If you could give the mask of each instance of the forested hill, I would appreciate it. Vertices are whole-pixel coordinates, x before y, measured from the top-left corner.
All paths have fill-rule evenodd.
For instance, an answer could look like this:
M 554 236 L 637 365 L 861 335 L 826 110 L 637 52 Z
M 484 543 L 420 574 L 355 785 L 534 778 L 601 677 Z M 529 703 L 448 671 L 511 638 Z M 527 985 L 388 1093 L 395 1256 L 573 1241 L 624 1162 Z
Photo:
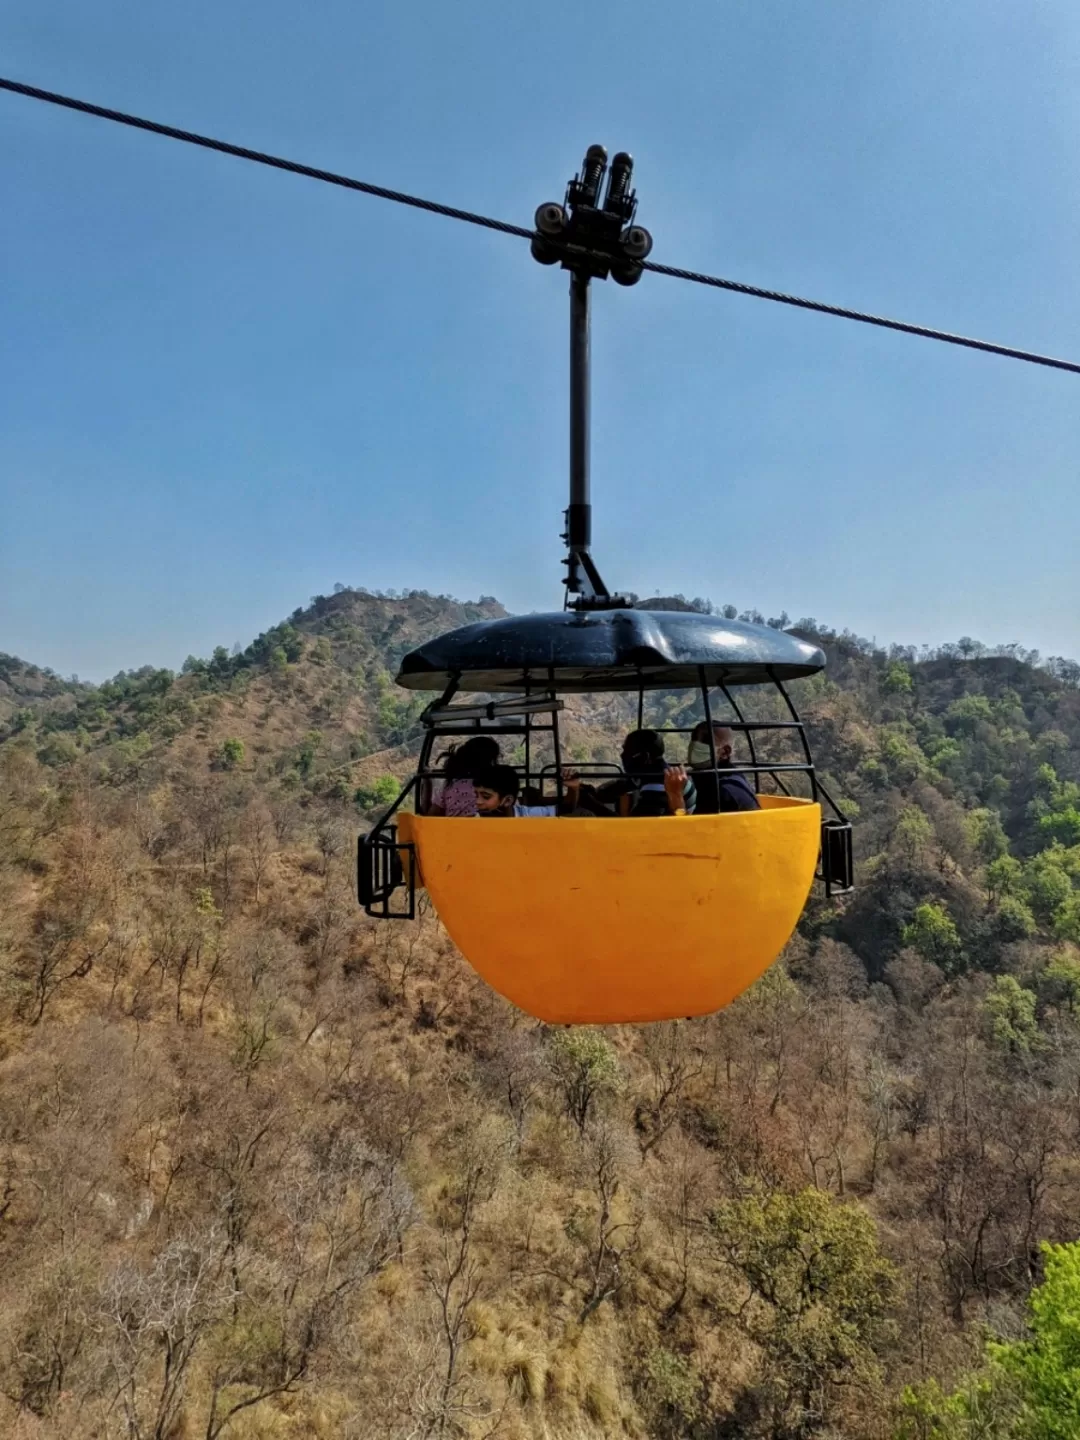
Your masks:
M 120 780 L 133 764 L 164 760 L 179 742 L 217 743 L 229 739 L 245 742 L 247 759 L 239 768 L 262 785 L 294 790 L 304 798 L 331 790 L 340 799 L 352 799 L 346 783 L 349 762 L 412 738 L 423 701 L 396 690 L 392 682 L 403 654 L 442 631 L 507 613 L 493 598 L 464 603 L 419 592 L 385 596 L 339 586 L 331 596 L 319 596 L 242 649 L 219 646 L 209 658 L 188 657 L 179 673 L 147 666 L 124 672 L 100 686 L 80 685 L 0 654 L 0 742 L 21 734 L 46 766 L 63 768 L 88 755 Z M 315 780 L 331 771 L 338 777 L 334 785 Z M 221 756 L 211 754 L 207 763 L 221 765 Z
M 856 821 L 859 891 L 839 903 L 814 900 L 782 964 L 720 1017 L 655 1027 L 552 1032 L 517 1015 L 477 981 L 426 908 L 415 925 L 377 927 L 352 895 L 355 836 L 408 770 L 423 700 L 392 685 L 401 654 L 441 630 L 504 613 L 498 603 L 336 588 L 236 653 L 188 659 L 180 674 L 144 667 L 91 687 L 0 655 L 0 1433 L 37 1440 L 107 1436 L 287 1436 L 690 1437 L 694 1440 L 1019 1436 L 1035 1434 L 1023 1374 L 1025 1301 L 1044 1276 L 1040 1241 L 1075 1242 L 1080 1221 L 1080 667 L 965 640 L 936 652 L 880 648 L 805 620 L 792 627 L 827 649 L 827 673 L 793 687 L 827 783 Z M 574 703 L 567 717 L 569 754 L 608 759 L 627 716 L 617 703 Z M 1080 1305 L 1063 1260 L 1043 1304 Z M 658 716 L 684 717 L 680 696 L 657 696 Z M 985 1326 L 1009 1343 L 984 1354 Z
M 22 661 L 16 657 L 0 652 L 0 724 L 8 724 L 14 715 L 25 707 L 42 710 L 51 704 L 57 708 L 80 692 L 78 681 L 65 681 L 50 671 Z

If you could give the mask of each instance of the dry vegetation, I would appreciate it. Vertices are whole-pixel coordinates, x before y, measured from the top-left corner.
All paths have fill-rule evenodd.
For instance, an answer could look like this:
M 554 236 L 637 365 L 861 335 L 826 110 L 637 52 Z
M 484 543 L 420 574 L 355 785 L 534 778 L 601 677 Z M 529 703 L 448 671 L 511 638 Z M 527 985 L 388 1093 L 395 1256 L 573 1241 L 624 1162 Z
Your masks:
M 884 656 L 843 637 L 829 637 L 833 675 L 804 694 L 829 771 L 859 810 L 865 888 L 844 911 L 814 905 L 783 963 L 721 1016 L 640 1029 L 551 1031 L 515 1013 L 479 983 L 429 912 L 413 925 L 376 927 L 355 906 L 354 832 L 383 774 L 401 773 L 416 714 L 387 684 L 396 657 L 421 636 L 495 609 L 344 594 L 317 603 L 240 656 L 78 688 L 5 661 L 0 740 L 0 1432 L 22 1440 L 452 1436 L 579 1440 L 592 1436 L 887 1440 L 899 1430 L 903 1387 L 935 1377 L 947 1384 L 974 1362 L 984 1324 L 1008 1334 L 1040 1272 L 1039 1241 L 1080 1234 L 1080 978 L 1073 756 L 1080 739 L 1080 699 L 1071 681 L 1014 658 Z

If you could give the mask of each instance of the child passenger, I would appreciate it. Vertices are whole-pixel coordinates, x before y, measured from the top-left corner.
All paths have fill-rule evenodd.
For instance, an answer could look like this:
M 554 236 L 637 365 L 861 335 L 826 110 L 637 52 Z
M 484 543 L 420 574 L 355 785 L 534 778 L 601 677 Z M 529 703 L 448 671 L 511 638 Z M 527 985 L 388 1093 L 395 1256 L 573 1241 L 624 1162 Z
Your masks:
M 428 813 L 437 816 L 457 817 L 476 816 L 478 811 L 474 776 L 499 765 L 500 754 L 497 740 L 489 736 L 479 736 L 451 749 L 443 759 L 444 784 L 434 792 Z
M 552 817 L 577 810 L 581 781 L 576 771 L 564 769 L 562 773 L 564 798 L 561 804 L 523 805 L 518 802 L 520 779 L 513 767 L 499 765 L 477 774 L 474 779 L 478 815 L 490 818 L 523 817 Z

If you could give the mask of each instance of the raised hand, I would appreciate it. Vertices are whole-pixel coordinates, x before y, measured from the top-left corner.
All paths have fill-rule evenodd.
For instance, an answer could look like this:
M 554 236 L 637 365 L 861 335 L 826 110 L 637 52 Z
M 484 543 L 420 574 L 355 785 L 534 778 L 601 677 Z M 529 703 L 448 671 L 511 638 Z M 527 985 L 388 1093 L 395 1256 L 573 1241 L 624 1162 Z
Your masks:
M 677 765 L 671 765 L 664 771 L 664 784 L 669 806 L 673 810 L 678 810 L 684 808 L 684 791 L 688 773 L 684 767 Z

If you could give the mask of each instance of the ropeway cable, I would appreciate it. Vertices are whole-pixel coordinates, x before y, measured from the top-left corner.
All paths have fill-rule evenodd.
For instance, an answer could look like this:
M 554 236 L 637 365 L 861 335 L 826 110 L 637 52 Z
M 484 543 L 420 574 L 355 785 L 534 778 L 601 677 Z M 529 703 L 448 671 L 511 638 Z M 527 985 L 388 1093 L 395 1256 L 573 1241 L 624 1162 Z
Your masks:
M 0 77 L 0 90 L 36 100 L 290 173 L 512 236 L 532 240 L 535 232 L 531 229 L 393 189 L 192 132 Z M 1080 363 L 830 304 L 647 260 L 640 262 L 643 269 L 659 275 L 932 340 L 1080 375 Z

